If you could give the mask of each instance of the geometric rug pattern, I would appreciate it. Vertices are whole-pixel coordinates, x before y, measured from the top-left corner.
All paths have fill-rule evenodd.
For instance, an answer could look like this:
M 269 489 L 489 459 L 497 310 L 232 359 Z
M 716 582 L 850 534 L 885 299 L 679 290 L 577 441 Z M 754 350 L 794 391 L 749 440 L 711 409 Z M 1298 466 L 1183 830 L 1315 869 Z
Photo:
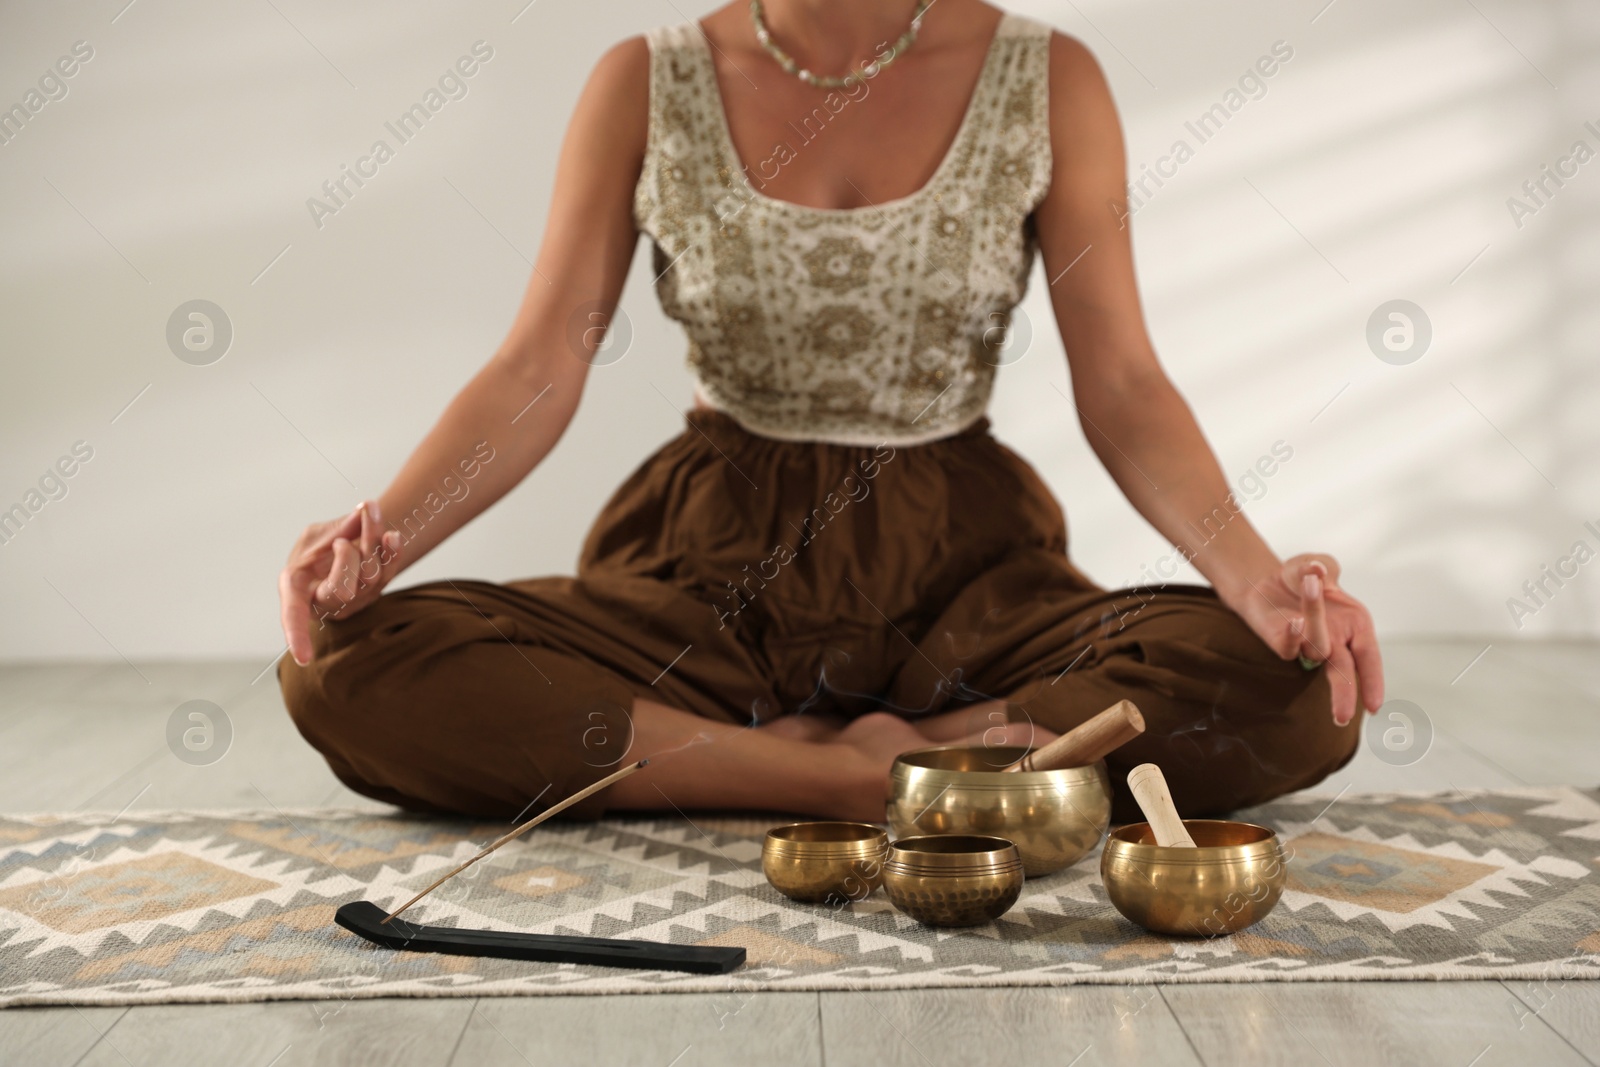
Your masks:
M 747 947 L 747 964 L 731 974 L 711 976 L 398 952 L 373 946 L 333 924 L 335 908 L 357 898 L 394 907 L 506 829 L 504 825 L 335 810 L 0 817 L 0 1004 L 94 1004 L 425 996 L 789 990 L 1343 979 L 1575 979 L 1600 977 L 1600 794 L 1563 787 L 1436 795 L 1295 796 L 1239 814 L 1275 828 L 1287 845 L 1289 881 L 1279 906 L 1261 923 L 1229 938 L 1173 939 L 1147 934 L 1116 914 L 1099 883 L 1099 849 L 1070 869 L 1028 881 L 1016 906 L 993 924 L 958 931 L 926 928 L 895 910 L 882 893 L 841 906 L 796 904 L 769 887 L 759 867 L 762 837 L 780 818 L 679 816 L 548 823 L 448 883 L 407 915 L 427 924 Z

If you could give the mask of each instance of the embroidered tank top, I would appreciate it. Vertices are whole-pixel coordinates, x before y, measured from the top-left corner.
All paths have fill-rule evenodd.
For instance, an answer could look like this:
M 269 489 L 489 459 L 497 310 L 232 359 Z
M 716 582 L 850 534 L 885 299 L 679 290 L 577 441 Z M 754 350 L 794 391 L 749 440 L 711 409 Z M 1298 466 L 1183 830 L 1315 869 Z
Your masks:
M 649 30 L 650 94 L 647 147 L 632 206 L 637 227 L 652 238 L 657 294 L 664 312 L 687 329 L 688 359 L 701 398 L 759 436 L 853 444 L 912 444 L 954 434 L 984 415 L 1014 306 L 1024 297 L 1038 245 L 1032 212 L 1049 187 L 1051 164 L 1048 111 L 1048 25 L 1007 11 L 999 22 L 954 141 L 923 188 L 898 199 L 846 209 L 813 208 L 762 194 L 760 170 L 748 174 L 733 145 L 707 41 L 693 20 Z M 796 137 L 826 136 L 820 122 L 867 98 L 837 90 L 790 128 Z

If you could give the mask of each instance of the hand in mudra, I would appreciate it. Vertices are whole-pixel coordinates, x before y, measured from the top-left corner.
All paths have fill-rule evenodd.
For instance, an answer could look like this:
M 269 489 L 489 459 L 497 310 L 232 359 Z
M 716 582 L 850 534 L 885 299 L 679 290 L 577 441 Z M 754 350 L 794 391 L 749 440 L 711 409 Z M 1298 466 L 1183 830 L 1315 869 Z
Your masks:
M 1301 554 L 1286 560 L 1278 574 L 1253 583 L 1240 604 L 1230 604 L 1271 649 L 1284 659 L 1298 658 L 1310 670 L 1321 664 L 1328 672 L 1334 722 L 1343 727 L 1355 716 L 1359 702 L 1371 714 L 1383 703 L 1384 684 L 1381 658 L 1370 613 L 1361 603 L 1338 586 L 1339 564 L 1326 554 Z
M 298 539 L 279 578 L 281 621 L 290 653 L 302 666 L 314 658 L 311 630 L 323 617 L 345 618 L 370 604 L 399 569 L 398 560 L 401 537 L 398 531 L 383 532 L 377 503 L 364 501 L 344 517 L 308 526 Z

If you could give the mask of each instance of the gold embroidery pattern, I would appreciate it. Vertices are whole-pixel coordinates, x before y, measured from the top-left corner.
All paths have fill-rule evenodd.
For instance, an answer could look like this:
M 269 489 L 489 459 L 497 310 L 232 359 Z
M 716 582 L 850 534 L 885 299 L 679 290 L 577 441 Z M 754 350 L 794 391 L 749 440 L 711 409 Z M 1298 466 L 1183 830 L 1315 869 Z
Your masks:
M 837 363 L 846 363 L 870 352 L 872 343 L 880 329 L 867 314 L 854 307 L 843 305 L 830 305 L 817 310 L 808 317 L 807 324 L 812 335 L 811 348 Z
M 1031 213 L 1048 190 L 1051 162 L 1048 122 L 1048 25 L 1010 12 L 1003 17 L 955 141 L 923 189 L 884 204 L 841 210 L 810 208 L 761 195 L 759 175 L 742 174 L 727 128 L 708 46 L 693 21 L 652 28 L 648 146 L 633 204 L 636 225 L 652 239 L 658 298 L 665 313 L 683 324 L 689 337 L 689 362 L 706 400 L 758 435 L 857 444 L 912 444 L 957 432 L 983 415 L 991 392 L 1000 338 L 1026 288 L 1038 245 Z
M 804 254 L 803 259 L 809 271 L 811 283 L 816 287 L 836 291 L 844 291 L 859 288 L 866 282 L 874 257 L 852 236 L 821 237 L 812 249 Z

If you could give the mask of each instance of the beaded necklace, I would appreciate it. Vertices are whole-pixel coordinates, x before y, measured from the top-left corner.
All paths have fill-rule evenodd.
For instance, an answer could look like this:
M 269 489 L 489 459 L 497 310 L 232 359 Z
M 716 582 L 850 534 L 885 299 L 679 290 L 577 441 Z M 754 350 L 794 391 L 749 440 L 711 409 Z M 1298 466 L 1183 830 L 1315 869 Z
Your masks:
M 795 59 L 780 48 L 773 40 L 764 20 L 761 0 L 750 0 L 750 15 L 758 41 L 783 69 L 814 86 L 826 88 L 842 88 L 875 76 L 888 66 L 915 41 L 925 12 L 934 0 L 920 0 L 912 17 L 908 29 L 878 58 L 865 63 L 845 76 L 822 76 L 800 67 Z

